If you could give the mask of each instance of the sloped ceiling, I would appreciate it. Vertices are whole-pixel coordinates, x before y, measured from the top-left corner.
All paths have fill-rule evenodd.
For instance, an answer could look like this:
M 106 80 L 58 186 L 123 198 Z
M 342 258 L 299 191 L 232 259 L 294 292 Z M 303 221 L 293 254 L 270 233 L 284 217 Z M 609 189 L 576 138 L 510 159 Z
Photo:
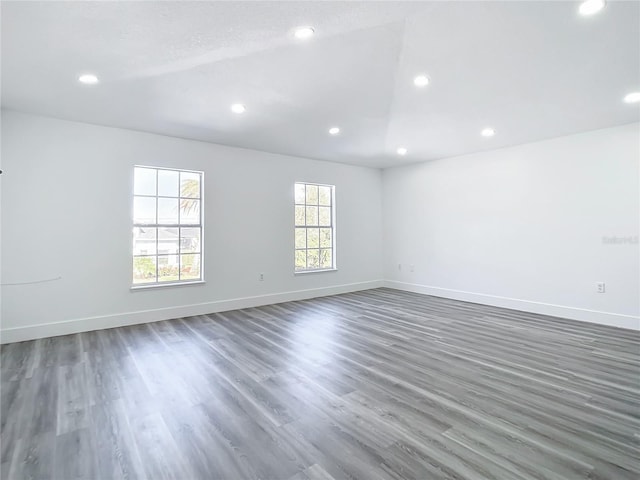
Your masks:
M 577 2 L 127 2 L 2 2 L 2 107 L 71 120 L 133 129 L 303 157 L 377 167 L 386 167 L 496 148 L 640 120 L 640 107 L 623 103 L 624 94 L 640 90 L 640 2 L 609 2 L 603 11 L 591 17 L 579 16 Z M 295 39 L 292 31 L 299 25 L 312 25 L 316 33 L 310 40 Z M 84 72 L 96 73 L 101 82 L 93 87 L 75 81 Z M 432 81 L 420 90 L 413 85 L 413 77 L 425 72 Z M 247 106 L 246 114 L 232 114 L 229 106 L 237 101 Z M 494 127 L 497 135 L 486 139 L 479 134 L 486 125 Z M 333 125 L 341 127 L 341 134 L 333 138 L 326 131 Z M 402 158 L 395 153 L 400 145 L 410 152 Z

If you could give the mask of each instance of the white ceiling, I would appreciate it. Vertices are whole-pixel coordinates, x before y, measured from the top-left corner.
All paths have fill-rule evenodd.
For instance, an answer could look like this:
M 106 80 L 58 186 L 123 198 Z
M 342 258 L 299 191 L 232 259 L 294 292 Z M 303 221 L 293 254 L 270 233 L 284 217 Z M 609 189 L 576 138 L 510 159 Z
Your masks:
M 184 2 L 2 2 L 2 108 L 304 157 L 378 167 L 391 166 L 497 148 L 566 134 L 640 121 L 640 107 L 622 102 L 624 94 L 640 90 L 640 3 L 609 1 L 603 12 L 589 18 L 577 14 L 579 2 Z M 298 25 L 313 25 L 317 34 L 306 42 L 294 38 L 291 31 Z M 96 87 L 77 84 L 78 74 L 92 72 L 101 78 Z M 421 90 L 412 85 L 414 75 L 427 72 L 432 84 Z M 248 106 L 245 115 L 232 114 L 229 106 L 238 101 Z M 496 137 L 484 139 L 479 133 L 486 125 L 496 128 Z M 326 131 L 336 124 L 343 132 L 332 138 Z M 404 158 L 394 153 L 400 145 L 410 150 Z

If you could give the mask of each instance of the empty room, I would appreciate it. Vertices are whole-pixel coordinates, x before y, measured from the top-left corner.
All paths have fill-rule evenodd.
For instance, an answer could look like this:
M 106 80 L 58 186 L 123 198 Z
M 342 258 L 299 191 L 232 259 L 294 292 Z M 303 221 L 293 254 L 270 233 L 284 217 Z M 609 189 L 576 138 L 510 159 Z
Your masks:
M 54 480 L 168 479 L 185 480 L 638 480 L 640 473 L 640 1 L 1 1 L 0 283 L 0 478 Z

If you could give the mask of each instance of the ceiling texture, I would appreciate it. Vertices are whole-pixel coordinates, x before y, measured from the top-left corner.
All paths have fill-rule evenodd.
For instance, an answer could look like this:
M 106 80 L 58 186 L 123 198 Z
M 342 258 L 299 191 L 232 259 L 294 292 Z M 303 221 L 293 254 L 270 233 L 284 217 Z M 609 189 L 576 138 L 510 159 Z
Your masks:
M 2 108 L 66 119 L 125 128 L 309 158 L 376 167 L 388 167 L 509 146 L 584 131 L 640 121 L 640 106 L 621 101 L 628 92 L 640 91 L 640 2 L 609 1 L 600 13 L 587 17 L 578 14 L 578 2 L 551 1 L 541 2 L 322 2 L 223 2 L 2 2 Z M 303 24 L 313 26 L 316 35 L 306 41 L 295 38 L 292 31 Z M 92 86 L 77 83 L 78 75 L 89 72 L 99 76 L 100 83 Z M 422 89 L 413 85 L 413 78 L 422 72 L 428 75 L 431 83 Z M 240 115 L 230 112 L 231 103 L 245 103 L 247 111 Z M 479 134 L 484 127 L 495 127 L 496 135 L 487 139 Z M 331 126 L 341 127 L 339 136 L 328 135 Z M 399 146 L 409 149 L 405 157 L 395 153 Z

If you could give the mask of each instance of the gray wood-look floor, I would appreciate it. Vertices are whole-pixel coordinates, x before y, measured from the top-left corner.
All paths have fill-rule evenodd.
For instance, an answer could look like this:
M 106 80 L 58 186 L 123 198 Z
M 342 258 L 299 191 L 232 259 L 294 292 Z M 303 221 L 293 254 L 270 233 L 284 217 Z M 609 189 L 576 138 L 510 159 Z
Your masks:
M 385 289 L 379 289 L 337 296 L 12 344 L 2 347 L 1 478 L 92 479 L 140 478 L 213 479 L 441 479 L 639 479 L 640 469 L 640 333 Z

